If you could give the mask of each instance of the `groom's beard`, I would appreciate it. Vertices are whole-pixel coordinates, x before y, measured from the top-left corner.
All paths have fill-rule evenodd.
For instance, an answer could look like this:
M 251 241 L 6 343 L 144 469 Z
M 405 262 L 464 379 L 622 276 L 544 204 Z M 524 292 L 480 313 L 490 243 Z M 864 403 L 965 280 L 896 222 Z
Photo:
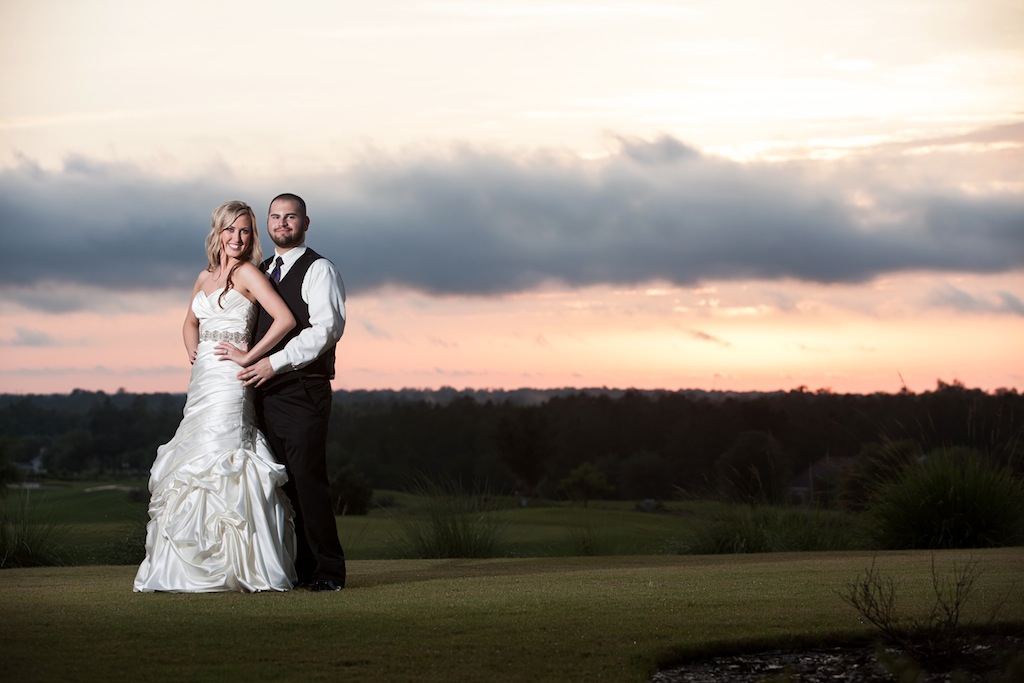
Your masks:
M 283 249 L 289 249 L 298 246 L 304 242 L 304 233 L 299 232 L 289 236 L 273 234 L 272 233 L 271 238 L 275 245 Z

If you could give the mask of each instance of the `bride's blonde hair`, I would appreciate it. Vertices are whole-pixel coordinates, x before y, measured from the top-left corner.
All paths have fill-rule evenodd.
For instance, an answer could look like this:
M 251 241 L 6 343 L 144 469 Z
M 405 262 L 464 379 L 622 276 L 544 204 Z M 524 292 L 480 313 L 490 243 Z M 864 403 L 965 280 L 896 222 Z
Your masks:
M 220 236 L 224 229 L 234 223 L 240 216 L 245 215 L 249 217 L 251 229 L 250 240 L 246 249 L 232 266 L 226 276 L 224 289 L 218 299 L 220 304 L 223 297 L 233 286 L 233 273 L 245 262 L 251 262 L 258 265 L 262 259 L 262 254 L 254 212 L 248 204 L 237 200 L 231 200 L 223 203 L 213 211 L 211 221 L 211 229 L 206 239 L 206 251 L 208 259 L 208 271 L 212 272 L 221 265 L 222 245 Z

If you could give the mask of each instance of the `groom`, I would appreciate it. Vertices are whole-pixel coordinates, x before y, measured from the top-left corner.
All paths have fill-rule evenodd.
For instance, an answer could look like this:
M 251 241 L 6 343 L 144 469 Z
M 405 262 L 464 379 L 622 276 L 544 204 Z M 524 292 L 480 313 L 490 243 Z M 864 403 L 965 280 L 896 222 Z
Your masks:
M 330 381 L 334 376 L 335 350 L 346 324 L 345 293 L 343 282 L 333 263 L 305 246 L 305 235 L 310 224 L 304 200 L 293 194 L 280 194 L 269 205 L 268 232 L 276 247 L 275 254 L 261 265 L 296 318 L 296 327 L 263 358 L 240 371 L 238 377 L 248 386 L 256 386 L 255 401 L 257 421 L 276 457 L 285 464 L 290 478 L 284 488 L 294 508 L 297 539 L 296 571 L 298 582 L 313 591 L 332 591 L 344 588 L 346 575 L 344 554 L 338 536 L 326 467 L 326 443 L 332 400 Z M 260 308 L 254 342 L 262 338 L 273 320 Z

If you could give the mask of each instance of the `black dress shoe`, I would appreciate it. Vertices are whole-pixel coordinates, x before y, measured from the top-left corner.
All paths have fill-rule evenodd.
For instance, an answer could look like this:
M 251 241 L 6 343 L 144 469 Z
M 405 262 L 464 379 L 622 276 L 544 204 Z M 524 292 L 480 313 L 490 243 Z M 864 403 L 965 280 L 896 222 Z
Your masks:
M 342 590 L 343 586 L 330 579 L 318 579 L 320 580 L 315 580 L 309 583 L 308 589 L 313 592 L 338 591 Z

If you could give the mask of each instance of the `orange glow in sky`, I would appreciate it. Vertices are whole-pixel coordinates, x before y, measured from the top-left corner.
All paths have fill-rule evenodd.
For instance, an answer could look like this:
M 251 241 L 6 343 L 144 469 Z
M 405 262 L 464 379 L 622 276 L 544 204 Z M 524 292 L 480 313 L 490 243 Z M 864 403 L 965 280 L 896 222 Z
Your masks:
M 202 242 L 213 206 L 229 198 L 250 201 L 261 221 L 270 196 L 292 190 L 311 200 L 309 244 L 337 262 L 349 289 L 349 323 L 338 353 L 337 389 L 580 387 L 749 390 L 925 391 L 941 380 L 991 390 L 1024 386 L 1024 75 L 1024 14 L 1018 0 L 867 0 L 858 3 L 758 2 L 753 0 L 502 2 L 387 0 L 375 3 L 298 0 L 288 6 L 301 22 L 283 21 L 279 11 L 239 0 L 177 2 L 10 0 L 0 10 L 0 228 L 16 261 L 0 272 L 0 392 L 185 391 L 189 370 L 179 334 L 191 284 L 203 263 Z

